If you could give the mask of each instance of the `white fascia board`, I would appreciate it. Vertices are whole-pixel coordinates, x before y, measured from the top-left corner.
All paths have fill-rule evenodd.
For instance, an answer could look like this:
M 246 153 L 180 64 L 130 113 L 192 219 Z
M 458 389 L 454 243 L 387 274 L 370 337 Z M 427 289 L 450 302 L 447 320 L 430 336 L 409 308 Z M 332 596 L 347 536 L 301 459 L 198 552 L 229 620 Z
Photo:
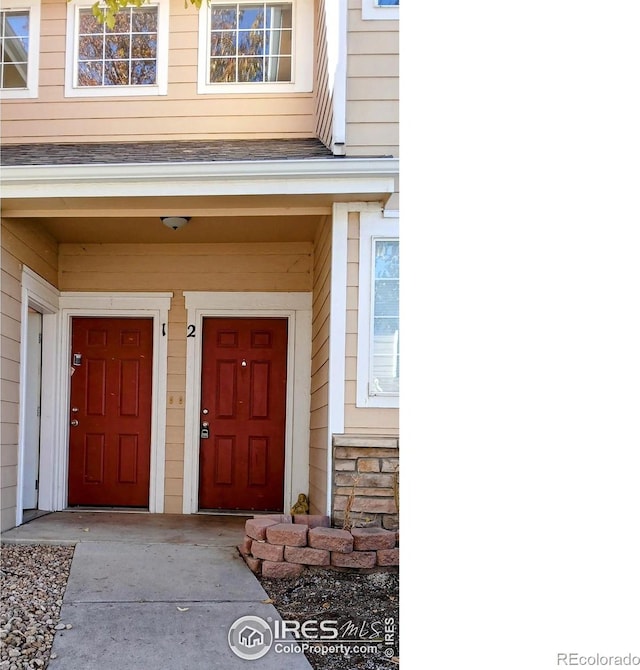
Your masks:
M 1 181 L 4 199 L 17 198 L 127 196 L 190 195 L 268 195 L 343 194 L 394 193 L 394 180 L 399 175 L 399 158 L 374 158 L 248 161 L 230 161 L 202 163 L 97 164 L 30 166 L 3 166 Z

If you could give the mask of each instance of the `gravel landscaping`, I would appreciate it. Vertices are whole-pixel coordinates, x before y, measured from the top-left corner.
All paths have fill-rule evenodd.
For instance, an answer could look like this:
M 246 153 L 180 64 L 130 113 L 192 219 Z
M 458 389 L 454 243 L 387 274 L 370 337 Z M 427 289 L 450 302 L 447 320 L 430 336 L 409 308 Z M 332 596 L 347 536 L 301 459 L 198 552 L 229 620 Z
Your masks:
M 0 670 L 46 669 L 49 659 L 55 631 L 67 626 L 59 621 L 61 605 L 69 574 L 74 548 L 67 546 L 35 545 L 1 545 L 0 550 L 1 597 L 0 602 Z
M 338 645 L 330 640 L 321 643 L 326 653 L 320 653 L 320 645 L 313 645 L 314 650 L 304 653 L 315 670 L 391 670 L 399 666 L 399 575 L 398 571 L 358 573 L 319 568 L 309 568 L 300 577 L 271 579 L 257 577 L 283 619 L 303 622 L 313 620 L 320 622 L 335 621 L 340 638 L 353 640 L 353 645 L 363 645 L 382 637 L 384 642 L 378 643 L 378 650 L 374 652 L 356 653 L 345 653 L 343 649 L 331 651 Z M 388 638 L 384 643 L 385 621 Z

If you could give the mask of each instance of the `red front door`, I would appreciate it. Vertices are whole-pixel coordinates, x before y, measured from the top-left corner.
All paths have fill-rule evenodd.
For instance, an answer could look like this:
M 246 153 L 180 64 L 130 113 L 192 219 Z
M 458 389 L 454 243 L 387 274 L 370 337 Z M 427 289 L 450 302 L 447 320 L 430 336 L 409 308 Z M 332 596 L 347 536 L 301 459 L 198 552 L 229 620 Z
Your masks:
M 72 319 L 71 387 L 69 465 L 69 505 L 147 507 L 149 503 L 153 325 L 152 319 L 106 318 L 83 318 Z
M 287 319 L 255 318 L 204 318 L 203 337 L 199 501 L 199 509 L 282 511 L 284 491 L 287 330 Z

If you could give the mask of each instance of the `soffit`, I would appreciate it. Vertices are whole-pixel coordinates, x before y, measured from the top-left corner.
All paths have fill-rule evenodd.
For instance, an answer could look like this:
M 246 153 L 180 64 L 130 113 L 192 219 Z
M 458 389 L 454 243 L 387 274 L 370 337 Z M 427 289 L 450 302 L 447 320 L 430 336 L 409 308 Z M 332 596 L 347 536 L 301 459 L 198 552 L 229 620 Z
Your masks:
M 190 243 L 248 243 L 271 242 L 280 243 L 313 241 L 318 226 L 325 216 L 309 216 L 251 217 L 218 217 L 194 216 L 183 229 L 175 231 L 163 225 L 158 217 L 94 218 L 64 218 L 30 219 L 53 237 L 58 243 L 87 244 Z

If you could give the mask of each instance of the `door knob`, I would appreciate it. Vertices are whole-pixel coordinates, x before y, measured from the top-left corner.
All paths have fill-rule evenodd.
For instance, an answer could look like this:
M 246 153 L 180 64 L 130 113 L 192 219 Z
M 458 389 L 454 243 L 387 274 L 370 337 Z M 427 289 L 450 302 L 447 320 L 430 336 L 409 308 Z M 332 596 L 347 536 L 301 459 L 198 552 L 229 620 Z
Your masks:
M 73 419 L 72 421 L 71 419 L 70 425 L 73 427 L 75 427 L 79 425 L 79 421 L 77 419 Z

